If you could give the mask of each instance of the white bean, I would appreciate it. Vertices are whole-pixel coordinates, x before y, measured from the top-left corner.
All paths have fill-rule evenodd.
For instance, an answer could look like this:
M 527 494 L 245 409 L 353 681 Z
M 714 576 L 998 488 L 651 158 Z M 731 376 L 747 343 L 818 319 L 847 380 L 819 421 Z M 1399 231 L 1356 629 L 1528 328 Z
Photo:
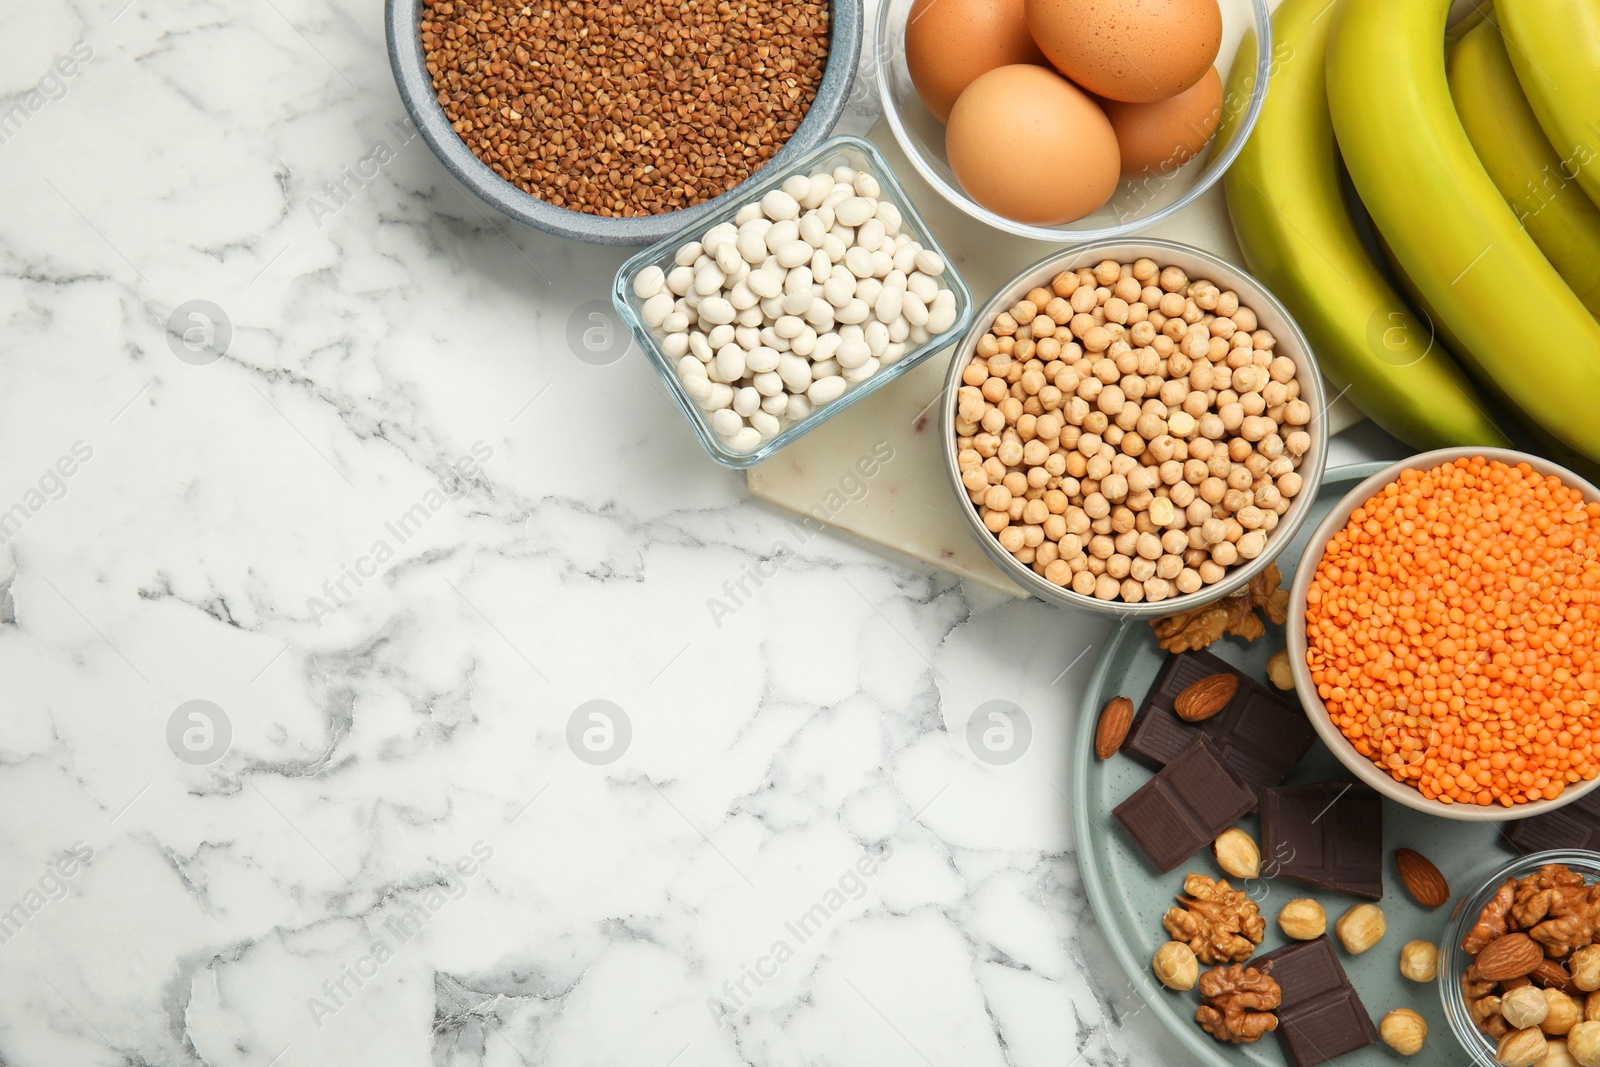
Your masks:
M 741 227 L 750 221 L 761 217 L 761 210 L 759 202 L 745 205 L 739 209 L 735 216 L 735 223 Z
M 703 253 L 709 256 L 714 256 L 717 248 L 724 243 L 736 240 L 737 234 L 737 227 L 731 223 L 721 223 L 711 228 L 701 239 Z
M 783 191 L 798 201 L 806 195 L 810 187 L 810 180 L 807 175 L 797 174 L 791 176 L 784 181 L 780 187 Z
M 666 288 L 675 296 L 682 296 L 691 289 L 695 276 L 694 266 L 680 264 L 666 274 L 665 279 Z
M 875 277 L 867 277 L 859 281 L 856 286 L 855 295 L 870 307 L 874 306 L 883 289 L 883 283 Z
M 892 256 L 881 250 L 870 252 L 871 272 L 873 276 L 881 278 L 886 277 L 894 268 Z
M 910 324 L 903 316 L 888 324 L 889 339 L 891 343 L 901 342 L 905 340 L 909 332 Z
M 945 271 L 945 261 L 936 253 L 928 249 L 921 249 L 916 256 L 916 266 L 919 271 L 933 277 L 937 277 Z
M 813 377 L 810 361 L 799 355 L 783 355 L 780 359 L 777 370 L 787 389 L 793 392 L 804 392 L 810 385 Z
M 781 429 L 781 422 L 776 417 L 761 410 L 751 413 L 750 419 L 751 427 L 759 432 L 763 439 L 769 439 L 777 435 Z
M 710 296 L 700 302 L 699 309 L 701 317 L 714 324 L 729 323 L 733 322 L 736 314 L 736 308 L 726 299 L 719 296 Z
M 931 335 L 924 325 L 913 325 L 908 335 L 908 344 L 915 346 L 919 346 L 926 343 L 931 339 Z
M 848 371 L 860 366 L 873 356 L 865 340 L 851 340 L 842 341 L 835 357 L 841 367 Z
M 634 279 L 632 288 L 635 295 L 642 300 L 651 298 L 661 291 L 665 284 L 665 274 L 659 266 L 649 265 L 639 271 Z
M 742 416 L 746 416 L 759 408 L 761 394 L 752 386 L 744 386 L 735 391 L 732 404 L 733 410 Z
M 683 388 L 699 406 L 706 407 L 705 401 L 709 397 L 714 386 L 703 373 L 699 376 L 683 378 Z
M 708 394 L 701 402 L 701 406 L 708 410 L 715 410 L 729 407 L 732 403 L 734 394 L 733 388 L 725 383 L 712 383 Z
M 783 313 L 782 308 L 783 301 L 780 282 L 780 292 L 771 297 L 764 297 L 759 305 L 759 312 L 769 320 L 774 319 Z
M 735 340 L 735 328 L 730 324 L 717 325 L 707 333 L 707 339 L 711 349 L 716 350 Z
M 940 290 L 938 282 L 929 276 L 918 271 L 909 274 L 907 280 L 907 289 L 917 295 L 925 304 L 931 302 Z
M 876 208 L 873 201 L 861 196 L 855 196 L 839 202 L 835 210 L 838 223 L 845 226 L 856 227 L 873 218 Z
M 745 367 L 747 371 L 754 373 L 761 373 L 775 370 L 779 365 L 781 357 L 779 351 L 764 345 L 759 345 L 747 351 L 745 358 Z
M 824 237 L 820 248 L 827 255 L 830 261 L 837 265 L 842 261 L 846 254 L 848 246 L 835 234 L 831 232 Z
M 792 292 L 786 293 L 783 299 L 783 311 L 785 315 L 797 316 L 802 315 L 811 307 L 813 297 L 809 287 L 804 290 L 799 290 Z
M 842 375 L 847 382 L 856 383 L 863 381 L 875 374 L 880 368 L 880 362 L 876 357 L 867 359 L 861 366 L 851 369 L 845 369 Z
M 757 228 L 753 225 L 747 225 L 741 229 L 737 242 L 737 248 L 742 258 L 753 266 L 759 266 L 768 254 L 765 241 L 765 229 Z
M 675 360 L 686 358 L 689 350 L 689 334 L 685 332 L 677 332 L 665 336 L 661 342 L 662 351 L 667 357 Z
M 775 255 L 782 246 L 799 238 L 798 223 L 793 220 L 783 220 L 774 223 L 764 236 L 769 252 Z
M 907 350 L 907 346 L 903 343 L 897 342 L 891 342 L 886 348 L 885 352 L 881 358 L 882 364 L 887 365 L 893 364 L 903 357 Z
M 761 433 L 753 427 L 747 426 L 740 430 L 735 434 L 725 439 L 725 444 L 731 451 L 740 452 L 749 452 L 761 444 Z
M 781 338 L 792 339 L 802 333 L 806 325 L 802 319 L 797 316 L 785 314 L 777 319 L 773 326 L 775 333 Z
M 710 346 L 706 334 L 697 331 L 688 334 L 690 353 L 703 363 L 709 363 L 714 357 L 714 351 Z
M 730 275 L 741 265 L 746 263 L 735 241 L 723 244 L 719 247 L 715 256 L 716 265 L 725 276 Z
M 769 271 L 764 268 L 752 270 L 745 282 L 749 289 L 759 297 L 765 299 L 778 296 L 783 290 L 782 278 L 779 274 Z
M 761 345 L 759 328 L 753 326 L 739 325 L 735 327 L 735 342 L 748 351 L 750 351 Z
M 809 263 L 814 251 L 813 246 L 801 239 L 796 238 L 774 250 L 779 265 L 787 269 Z
M 744 376 L 746 368 L 745 353 L 737 344 L 729 343 L 716 350 L 715 366 L 720 380 L 731 383 L 737 381 Z
M 904 274 L 910 275 L 914 269 L 916 251 L 914 246 L 908 245 L 896 249 L 892 256 L 895 268 Z
M 674 262 L 677 266 L 692 266 L 703 252 L 702 244 L 696 241 L 692 241 L 680 247 L 675 255 Z
M 808 295 L 812 295 L 812 289 L 815 279 L 809 266 L 802 264 L 788 270 L 784 278 L 783 287 L 785 293 L 804 292 Z
M 801 333 L 790 341 L 791 350 L 800 355 L 810 355 L 814 350 L 819 338 L 818 333 L 808 324 Z
M 677 369 L 680 377 L 686 381 L 691 378 L 707 379 L 707 370 L 705 365 L 691 355 L 686 355 L 677 360 Z
M 781 189 L 776 189 L 766 193 L 761 202 L 762 212 L 774 221 L 798 219 L 800 208 L 796 198 Z
M 883 224 L 873 216 L 859 225 L 856 234 L 856 243 L 871 250 L 877 250 L 882 246 L 886 233 Z
M 859 196 L 866 198 L 876 199 L 881 196 L 881 187 L 877 180 L 870 174 L 865 172 L 859 172 L 853 183 L 854 189 Z
M 835 323 L 834 306 L 828 301 L 820 297 L 814 297 L 810 306 L 803 314 L 804 320 L 820 332 L 832 329 Z
M 833 263 L 822 249 L 817 249 L 813 254 L 810 266 L 814 280 L 819 283 L 826 282 L 833 273 Z
M 711 414 L 710 420 L 713 430 L 721 436 L 730 437 L 745 426 L 743 419 L 733 410 L 729 408 L 720 408 Z
M 780 416 L 784 414 L 787 409 L 789 401 L 789 393 L 781 390 L 773 395 L 764 397 L 761 406 L 761 410 L 770 414 Z
M 659 328 L 665 333 L 681 332 L 687 330 L 689 325 L 689 316 L 679 311 L 673 311 L 663 319 Z
M 759 304 L 760 298 L 749 286 L 747 281 L 740 281 L 729 292 L 728 299 L 735 309 L 742 311 L 755 307 Z
M 811 368 L 813 380 L 834 376 L 839 376 L 842 372 L 842 368 L 835 358 L 821 361 L 814 361 Z
M 832 175 L 835 182 L 841 185 L 854 187 L 853 186 L 858 173 L 851 167 L 844 165 L 839 165 L 833 170 Z
M 813 406 L 810 400 L 804 393 L 789 396 L 786 415 L 792 422 L 797 422 L 806 418 L 814 411 Z
M 835 317 L 838 322 L 851 324 L 864 322 L 871 313 L 871 309 L 865 301 L 859 298 L 855 298 L 836 311 Z
M 820 214 L 816 212 L 807 212 L 799 221 L 798 225 L 799 233 L 799 238 L 815 248 L 820 246 L 830 227 L 824 223 Z
M 810 356 L 814 364 L 820 364 L 825 361 L 831 361 L 845 337 L 842 332 L 831 332 L 819 337 L 817 344 Z M 815 377 L 815 367 L 812 373 Z
M 936 335 L 944 333 L 953 327 L 957 316 L 954 307 L 947 307 L 935 305 L 929 312 L 926 327 L 930 334 Z
M 872 276 L 872 253 L 863 248 L 851 247 L 846 252 L 844 258 L 844 264 L 849 271 L 858 278 L 864 278 Z
M 752 327 L 758 326 L 765 320 L 759 306 L 739 311 L 735 319 L 735 323 L 741 326 Z
M 814 381 L 807 390 L 806 395 L 812 404 L 820 406 L 831 402 L 843 394 L 847 388 L 849 383 L 842 376 L 832 375 Z
M 813 209 L 820 205 L 834 189 L 835 183 L 831 175 L 825 174 L 813 175 L 809 180 L 808 191 L 802 201 L 803 206 Z
M 891 202 L 887 200 L 880 200 L 877 206 L 875 217 L 884 225 L 886 232 L 892 235 L 898 235 L 903 222 L 903 216 L 899 209 Z
M 776 372 L 769 371 L 753 375 L 751 384 L 763 398 L 771 396 L 783 391 L 785 387 L 782 378 Z
M 927 324 L 929 312 L 926 304 L 914 293 L 908 291 L 904 296 L 902 302 L 902 313 L 914 328 Z
M 881 357 L 890 343 L 890 339 L 888 326 L 881 321 L 874 320 L 867 323 L 864 332 L 864 341 L 872 356 Z
M 655 328 L 660 327 L 667 316 L 671 313 L 674 301 L 669 293 L 658 293 L 645 300 L 640 309 L 640 316 L 646 325 Z
M 835 272 L 823 284 L 823 296 L 833 307 L 843 307 L 854 297 L 856 289 L 856 280 L 849 270 Z
M 855 246 L 855 234 L 853 228 L 845 226 L 841 223 L 837 223 L 830 229 L 829 236 L 835 237 L 845 249 Z

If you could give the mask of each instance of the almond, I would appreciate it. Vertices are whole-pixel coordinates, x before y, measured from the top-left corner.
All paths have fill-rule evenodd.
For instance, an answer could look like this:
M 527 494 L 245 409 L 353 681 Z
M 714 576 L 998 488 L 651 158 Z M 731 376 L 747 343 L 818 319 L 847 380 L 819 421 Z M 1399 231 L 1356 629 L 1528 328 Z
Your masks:
M 1395 851 L 1395 860 L 1399 875 L 1408 892 L 1423 907 L 1433 909 L 1447 902 L 1450 896 L 1448 884 L 1436 866 L 1422 854 L 1408 848 L 1400 848 Z
M 1531 981 L 1542 988 L 1553 989 L 1569 994 L 1575 994 L 1579 991 L 1566 967 L 1554 960 L 1544 958 L 1529 975 Z
M 1107 703 L 1100 714 L 1095 737 L 1095 752 L 1098 759 L 1106 760 L 1118 750 L 1128 734 L 1134 715 L 1134 706 L 1130 698 L 1118 695 Z
M 1545 958 L 1543 947 L 1524 933 L 1517 932 L 1504 935 L 1491 941 L 1477 956 L 1475 963 L 1478 976 L 1485 980 L 1497 982 L 1528 975 L 1534 971 Z
M 1186 722 L 1195 723 L 1208 719 L 1222 710 L 1232 699 L 1237 691 L 1238 676 L 1227 673 L 1218 673 L 1203 678 L 1193 683 L 1178 694 L 1174 703 L 1174 712 Z

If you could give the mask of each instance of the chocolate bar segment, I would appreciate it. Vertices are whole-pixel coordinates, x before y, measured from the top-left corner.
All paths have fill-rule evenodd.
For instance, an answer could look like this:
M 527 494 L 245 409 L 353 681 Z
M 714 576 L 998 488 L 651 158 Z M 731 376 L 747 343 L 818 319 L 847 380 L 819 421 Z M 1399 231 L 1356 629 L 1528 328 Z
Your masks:
M 1150 691 L 1121 749 L 1125 754 L 1153 768 L 1160 769 L 1186 749 L 1198 732 L 1208 737 L 1221 759 L 1242 782 L 1253 788 L 1279 784 L 1312 745 L 1316 735 L 1302 710 L 1214 655 L 1201 651 L 1169 656 Z M 1182 721 L 1172 709 L 1177 695 L 1194 682 L 1217 673 L 1231 673 L 1240 679 L 1235 697 L 1218 714 L 1196 725 Z
M 1600 851 L 1600 788 L 1555 811 L 1505 824 L 1501 839 L 1516 852 L 1528 854 L 1554 849 L 1580 849 Z
M 1383 859 L 1381 798 L 1374 790 L 1353 781 L 1332 781 L 1302 786 L 1264 788 L 1260 794 L 1260 814 L 1264 873 L 1372 900 L 1381 900 Z
M 1313 1067 L 1375 1043 L 1380 1036 L 1325 935 L 1310 941 L 1292 943 L 1251 961 L 1253 965 L 1279 983 L 1282 998 L 1277 1013 L 1279 1017 L 1278 1037 L 1286 1055 L 1296 1067 Z
M 1179 866 L 1255 806 L 1255 792 L 1239 781 L 1220 759 L 1205 736 L 1196 736 L 1189 747 L 1112 811 L 1156 870 L 1164 874 Z

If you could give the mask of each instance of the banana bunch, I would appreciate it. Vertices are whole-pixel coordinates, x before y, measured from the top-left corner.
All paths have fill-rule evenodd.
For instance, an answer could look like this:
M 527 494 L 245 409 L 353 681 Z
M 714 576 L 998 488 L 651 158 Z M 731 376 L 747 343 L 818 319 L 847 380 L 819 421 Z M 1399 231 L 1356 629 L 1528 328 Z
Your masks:
M 1271 88 L 1254 132 L 1224 182 L 1230 213 L 1248 265 L 1295 312 L 1329 379 L 1383 428 L 1417 448 L 1507 445 L 1504 424 L 1532 437 L 1559 462 L 1600 461 L 1600 245 L 1600 0 L 1498 0 L 1495 14 L 1446 28 L 1451 0 L 1282 0 L 1275 13 Z M 1231 71 L 1227 100 L 1248 100 L 1257 66 L 1253 41 L 1245 41 Z M 1393 269 L 1386 272 L 1364 239 L 1341 177 L 1341 161 Z M 1219 144 L 1225 144 L 1238 113 L 1225 107 Z

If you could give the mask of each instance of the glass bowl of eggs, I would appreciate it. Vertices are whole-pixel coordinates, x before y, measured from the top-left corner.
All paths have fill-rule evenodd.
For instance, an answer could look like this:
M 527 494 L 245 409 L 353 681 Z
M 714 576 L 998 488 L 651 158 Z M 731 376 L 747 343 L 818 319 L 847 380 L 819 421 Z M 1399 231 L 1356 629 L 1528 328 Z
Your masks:
M 886 117 L 903 152 L 925 180 L 961 211 L 1004 232 L 1060 245 L 1121 238 L 1154 225 L 1190 205 L 1218 181 L 1242 148 L 1257 120 L 1275 61 L 1267 0 L 883 0 L 878 15 L 875 67 Z

